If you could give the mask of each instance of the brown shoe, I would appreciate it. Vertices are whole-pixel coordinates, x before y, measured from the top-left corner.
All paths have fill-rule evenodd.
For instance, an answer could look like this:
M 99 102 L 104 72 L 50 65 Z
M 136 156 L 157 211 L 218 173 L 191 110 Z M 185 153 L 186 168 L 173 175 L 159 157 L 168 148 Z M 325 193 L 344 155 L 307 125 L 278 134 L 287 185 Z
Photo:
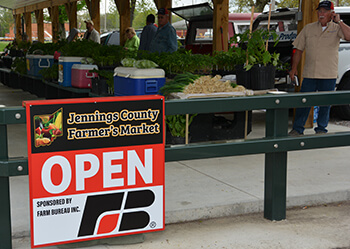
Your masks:
M 300 136 L 305 135 L 303 133 L 299 133 L 299 132 L 293 129 L 287 134 L 290 136 L 297 137 L 295 136 Z

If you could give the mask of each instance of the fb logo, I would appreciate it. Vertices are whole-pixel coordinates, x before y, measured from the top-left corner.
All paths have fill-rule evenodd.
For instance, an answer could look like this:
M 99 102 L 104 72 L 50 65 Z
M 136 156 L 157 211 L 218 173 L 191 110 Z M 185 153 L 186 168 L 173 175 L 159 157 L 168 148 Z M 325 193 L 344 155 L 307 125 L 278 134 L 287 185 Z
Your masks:
M 149 190 L 141 190 L 139 191 L 131 191 L 127 193 L 126 200 L 123 208 L 123 200 L 125 193 L 116 193 L 92 196 L 88 196 L 87 199 L 79 230 L 78 237 L 93 235 L 99 217 L 106 212 L 117 211 L 121 211 L 120 213 L 114 221 L 115 223 L 113 229 L 117 226 L 120 215 L 121 217 L 120 225 L 118 232 L 144 228 L 150 223 L 150 217 L 148 213 L 144 211 L 137 211 L 124 213 L 123 210 L 125 211 L 129 209 L 138 208 L 143 208 L 151 206 L 154 202 L 155 198 L 153 191 Z M 104 225 L 100 223 L 100 227 L 97 229 L 100 231 L 104 229 L 101 225 Z

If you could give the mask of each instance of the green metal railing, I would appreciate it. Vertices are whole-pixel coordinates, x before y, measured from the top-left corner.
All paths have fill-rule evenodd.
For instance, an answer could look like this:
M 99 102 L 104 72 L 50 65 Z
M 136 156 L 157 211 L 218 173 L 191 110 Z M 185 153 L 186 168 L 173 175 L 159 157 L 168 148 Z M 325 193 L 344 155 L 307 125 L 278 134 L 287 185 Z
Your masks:
M 240 155 L 265 153 L 265 161 L 264 217 L 271 220 L 280 220 L 286 218 L 287 156 L 288 151 L 315 149 L 350 145 L 350 132 L 331 133 L 321 136 L 308 136 L 288 137 L 288 116 L 289 108 L 326 105 L 344 105 L 350 103 L 350 91 L 340 91 L 336 92 L 306 93 L 297 93 L 282 95 L 270 95 L 224 98 L 177 100 L 165 101 L 165 115 L 200 113 L 232 112 L 239 111 L 266 109 L 266 128 L 265 137 L 257 139 L 249 139 L 242 141 L 237 141 L 218 143 L 208 142 L 165 148 L 165 162 Z M 21 107 L 0 108 L 0 197 L 1 201 L 0 210 L 0 238 L 2 249 L 12 249 L 11 230 L 11 217 L 10 200 L 9 177 L 29 174 L 27 158 L 8 158 L 7 135 L 7 124 L 25 124 L 25 109 Z

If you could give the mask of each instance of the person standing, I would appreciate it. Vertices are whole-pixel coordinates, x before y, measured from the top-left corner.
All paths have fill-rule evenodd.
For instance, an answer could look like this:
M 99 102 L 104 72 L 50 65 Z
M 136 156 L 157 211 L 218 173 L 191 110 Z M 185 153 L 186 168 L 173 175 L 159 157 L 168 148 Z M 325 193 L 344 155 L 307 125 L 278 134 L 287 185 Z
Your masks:
M 159 52 L 157 53 L 166 52 L 173 52 L 177 51 L 178 46 L 177 42 L 177 38 L 176 31 L 169 21 L 169 13 L 167 9 L 165 8 L 160 8 L 157 13 L 158 17 L 158 28 L 154 38 L 153 39 L 150 46 L 150 51 L 153 52 Z
M 91 40 L 92 41 L 100 44 L 100 36 L 98 32 L 94 29 L 94 22 L 91 20 L 87 20 L 83 22 L 87 23 L 86 24 L 86 28 L 87 30 L 84 34 L 83 39 Z
M 146 25 L 143 29 L 141 35 L 139 50 L 151 51 L 150 50 L 150 45 L 157 31 L 157 27 L 154 25 L 155 21 L 155 17 L 153 14 L 149 14 L 146 19 Z
M 135 31 L 134 28 L 130 27 L 128 29 L 127 27 L 125 34 L 127 39 L 124 45 L 124 49 L 130 52 L 134 55 L 134 54 L 136 55 L 138 49 L 140 44 L 140 40 L 137 36 Z
M 338 52 L 340 39 L 350 40 L 350 27 L 341 20 L 339 14 L 334 13 L 334 4 L 330 1 L 321 1 L 317 7 L 318 21 L 313 23 L 307 24 L 298 35 L 293 44 L 296 49 L 293 59 L 292 67 L 289 73 L 291 79 L 293 82 L 297 73 L 297 67 L 301 59 L 303 53 L 305 50 L 305 64 L 303 72 L 303 80 L 300 92 L 334 91 L 338 72 Z M 290 136 L 294 136 L 303 135 L 304 127 L 310 111 L 310 107 L 305 108 L 297 108 L 293 125 L 293 129 L 289 133 Z M 317 121 L 317 127 L 314 129 L 317 135 L 327 133 L 327 129 L 329 118 L 330 106 L 320 106 Z

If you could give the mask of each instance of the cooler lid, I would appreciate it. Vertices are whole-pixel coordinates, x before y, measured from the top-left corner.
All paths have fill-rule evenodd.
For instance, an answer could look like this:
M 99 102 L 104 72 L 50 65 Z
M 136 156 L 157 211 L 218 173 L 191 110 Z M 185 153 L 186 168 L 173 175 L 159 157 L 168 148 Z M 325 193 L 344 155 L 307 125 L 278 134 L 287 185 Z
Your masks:
M 27 53 L 26 58 L 41 59 L 54 59 L 54 56 L 52 55 L 40 55 L 32 54 L 28 54 Z
M 90 70 L 97 69 L 98 71 L 98 67 L 97 65 L 85 64 L 73 64 L 72 69 L 86 70 Z
M 81 62 L 82 59 L 84 59 L 84 57 L 72 57 L 64 56 L 60 56 L 59 58 L 59 62 Z
M 34 56 L 41 59 L 54 59 L 54 55 L 37 55 L 39 56 Z
M 133 67 L 116 67 L 114 71 L 114 76 L 116 76 L 128 78 L 161 78 L 165 77 L 165 71 L 162 69 L 156 68 L 158 69 L 153 68 L 149 69 L 140 69 Z

